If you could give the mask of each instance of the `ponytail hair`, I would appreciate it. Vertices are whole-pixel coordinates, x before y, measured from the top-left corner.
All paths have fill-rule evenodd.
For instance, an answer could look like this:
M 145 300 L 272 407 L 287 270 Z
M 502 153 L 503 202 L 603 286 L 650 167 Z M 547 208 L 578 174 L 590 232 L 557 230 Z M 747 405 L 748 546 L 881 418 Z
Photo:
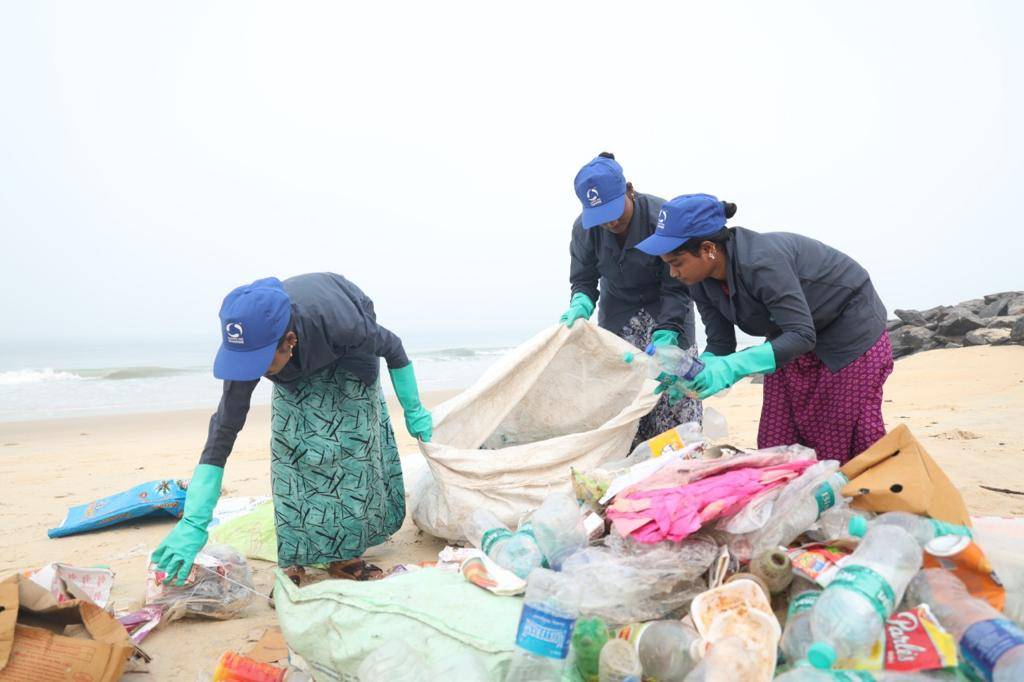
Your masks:
M 737 205 L 734 203 L 722 201 L 725 216 L 727 220 L 733 218 L 737 211 Z

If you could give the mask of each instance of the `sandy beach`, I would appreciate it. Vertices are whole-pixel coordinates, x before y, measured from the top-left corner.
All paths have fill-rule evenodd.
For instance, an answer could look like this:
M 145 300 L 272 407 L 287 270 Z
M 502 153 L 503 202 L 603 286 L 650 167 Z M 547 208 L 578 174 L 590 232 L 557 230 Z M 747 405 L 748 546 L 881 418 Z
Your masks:
M 169 530 L 173 520 L 152 520 L 58 540 L 47 539 L 45 530 L 60 523 L 68 506 L 105 496 L 152 479 L 189 477 L 205 440 L 209 411 L 183 411 L 0 424 L 0 474 L 4 483 L 0 504 L 0 575 L 54 561 L 83 565 L 108 564 L 117 574 L 113 598 L 117 609 L 137 605 L 142 597 L 147 556 Z M 981 485 L 1024 491 L 1024 346 L 982 347 L 924 352 L 899 362 L 886 387 L 885 414 L 888 427 L 905 422 L 955 482 L 973 514 L 1024 515 L 1024 496 L 987 491 Z M 245 618 L 225 622 L 179 621 L 152 635 L 142 646 L 153 657 L 148 680 L 194 680 L 199 672 L 210 671 L 223 650 L 245 648 L 247 638 L 276 623 L 274 613 L 265 602 L 252 605 Z M 224 484 L 226 495 L 269 495 L 269 407 L 254 407 L 227 466 Z M 761 387 L 746 382 L 708 403 L 727 416 L 731 432 L 729 442 L 742 446 L 754 446 L 761 399 Z M 444 544 L 420 534 L 409 520 L 389 544 L 372 550 L 367 557 L 383 566 L 431 559 Z M 419 454 L 403 427 L 397 406 L 391 405 L 404 461 L 414 463 Z M 265 594 L 271 587 L 273 565 L 252 560 L 256 585 Z M 452 394 L 437 393 L 424 396 L 429 408 Z

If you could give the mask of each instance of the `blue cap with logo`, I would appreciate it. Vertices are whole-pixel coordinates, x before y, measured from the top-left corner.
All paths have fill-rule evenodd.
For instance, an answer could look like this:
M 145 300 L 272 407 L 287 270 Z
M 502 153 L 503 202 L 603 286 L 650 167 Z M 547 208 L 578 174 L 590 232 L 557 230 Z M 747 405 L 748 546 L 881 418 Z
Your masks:
M 726 224 L 725 206 L 716 197 L 705 194 L 690 194 L 676 197 L 662 206 L 654 234 L 637 244 L 636 248 L 647 254 L 658 256 L 671 252 L 692 238 L 710 236 L 721 230 Z
M 291 301 L 279 279 L 270 277 L 236 288 L 225 297 L 219 312 L 222 336 L 222 344 L 215 358 L 213 374 L 217 379 L 237 381 L 250 381 L 258 379 L 268 371 L 280 340 L 287 330 L 291 319 Z
M 584 166 L 578 173 L 574 181 L 575 191 L 582 205 L 582 225 L 585 230 L 602 224 L 619 220 L 625 209 L 626 182 L 622 168 L 614 159 L 599 156 Z

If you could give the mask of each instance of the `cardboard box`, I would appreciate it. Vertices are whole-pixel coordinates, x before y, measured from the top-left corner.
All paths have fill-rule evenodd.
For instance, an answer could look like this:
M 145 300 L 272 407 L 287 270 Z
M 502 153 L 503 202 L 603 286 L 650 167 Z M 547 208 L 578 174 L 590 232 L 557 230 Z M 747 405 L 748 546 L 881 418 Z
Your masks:
M 91 682 L 115 682 L 120 679 L 134 647 L 125 628 L 110 615 L 91 602 L 76 600 L 59 603 L 49 591 L 21 575 L 15 574 L 0 582 L 0 682 L 40 682 L 44 681 Z M 63 632 L 68 625 L 82 625 L 89 638 L 64 636 Z

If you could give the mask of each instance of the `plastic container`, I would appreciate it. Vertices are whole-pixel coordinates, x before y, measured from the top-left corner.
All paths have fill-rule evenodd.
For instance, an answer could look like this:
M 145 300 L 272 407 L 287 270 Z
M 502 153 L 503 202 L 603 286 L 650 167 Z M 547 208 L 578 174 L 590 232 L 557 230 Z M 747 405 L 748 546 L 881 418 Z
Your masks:
M 965 526 L 943 522 L 935 519 L 907 512 L 895 511 L 881 514 L 869 522 L 866 518 L 856 516 L 849 519 L 849 534 L 855 537 L 862 538 L 871 524 L 898 526 L 911 534 L 922 548 L 937 537 L 953 535 L 971 537 L 971 530 Z
M 516 637 L 516 649 L 505 682 L 535 682 L 539 680 L 560 679 L 566 665 L 575 624 L 578 617 L 581 592 L 581 586 L 573 577 L 538 567 L 530 574 Z
M 584 525 L 580 507 L 574 497 L 564 493 L 555 493 L 547 497 L 542 504 L 534 513 L 531 520 L 532 529 L 538 545 L 549 566 L 556 571 L 560 570 L 565 559 L 588 545 L 588 533 Z
M 212 679 L 213 682 L 282 682 L 285 678 L 286 671 L 278 667 L 256 661 L 243 655 L 232 652 L 225 652 L 219 659 L 214 671 Z
M 984 680 L 991 682 L 1007 682 L 1024 680 L 1024 629 L 993 608 L 985 601 L 971 596 L 961 581 L 949 571 L 937 568 L 921 571 L 911 582 L 908 593 L 912 601 L 929 604 L 934 614 L 940 622 L 956 639 L 962 656 Z
M 661 380 L 664 375 L 677 376 L 679 380 L 692 381 L 705 367 L 704 363 L 684 349 L 674 345 L 663 345 L 661 346 L 650 346 L 646 352 L 654 361 L 648 365 L 648 374 L 651 378 Z
M 433 679 L 422 657 L 401 640 L 393 640 L 381 646 L 364 659 L 357 672 L 359 682 L 429 682 Z
M 811 626 L 811 611 L 822 591 L 819 587 L 807 580 L 798 579 L 790 591 L 789 605 L 786 622 L 780 642 L 780 648 L 787 663 L 796 663 L 806 658 L 808 649 L 814 642 Z
M 641 676 L 643 672 L 637 652 L 631 644 L 621 639 L 615 639 L 608 642 L 601 650 L 599 661 L 599 682 L 641 682 Z
M 739 579 L 701 593 L 691 603 L 691 615 L 695 626 L 700 634 L 706 639 L 712 622 L 716 616 L 726 611 L 755 609 L 769 615 L 773 613 L 767 596 L 762 588 L 753 580 Z
M 572 640 L 573 648 L 576 655 L 575 661 L 576 669 L 585 682 L 597 682 L 599 678 L 599 659 L 601 650 L 610 639 L 611 635 L 604 621 L 598 618 L 580 619 L 576 624 Z
M 754 535 L 752 546 L 754 555 L 789 545 L 800 535 L 813 526 L 823 512 L 840 504 L 846 505 L 840 492 L 849 480 L 837 470 L 838 464 L 827 459 L 814 465 L 803 475 L 783 491 L 776 500 L 770 518 L 764 527 Z
M 741 637 L 731 637 L 715 643 L 708 648 L 704 656 L 692 672 L 685 678 L 685 682 L 769 682 L 772 678 L 770 671 L 766 677 L 751 649 Z
M 661 682 L 682 682 L 697 664 L 692 655 L 694 644 L 699 638 L 696 631 L 677 620 L 659 620 L 646 623 L 631 624 L 619 630 L 618 637 L 631 643 L 637 652 L 645 679 L 652 679 Z
M 501 567 L 511 571 L 521 578 L 526 579 L 532 570 L 541 566 L 543 562 L 543 556 L 531 529 L 528 525 L 515 532 L 510 531 L 493 513 L 485 509 L 476 509 L 463 527 L 463 531 L 470 543 L 479 548 Z
M 818 599 L 811 612 L 811 625 L 815 643 L 808 649 L 808 660 L 818 668 L 828 668 L 839 658 L 851 658 L 868 654 L 882 630 L 884 622 L 899 604 L 910 581 L 921 567 L 922 551 L 915 538 L 900 527 L 883 524 L 870 527 L 863 540 Z
M 771 594 L 778 594 L 784 592 L 790 585 L 793 579 L 792 564 L 786 552 L 779 550 L 770 550 L 755 556 L 750 563 L 750 572 L 764 583 Z

